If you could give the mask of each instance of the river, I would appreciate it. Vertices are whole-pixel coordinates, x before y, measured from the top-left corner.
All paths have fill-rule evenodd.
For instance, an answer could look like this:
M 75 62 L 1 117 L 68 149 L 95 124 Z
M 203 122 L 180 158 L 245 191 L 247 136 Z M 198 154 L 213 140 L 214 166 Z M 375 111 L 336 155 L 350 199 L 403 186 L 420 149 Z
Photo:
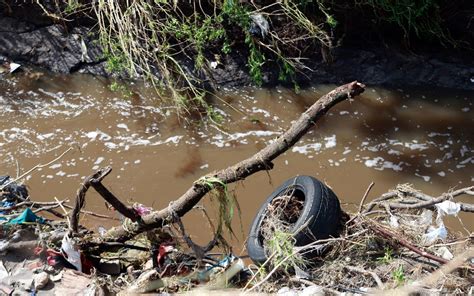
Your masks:
M 256 88 L 222 89 L 213 100 L 221 121 L 199 120 L 189 115 L 175 116 L 174 107 L 165 107 L 155 96 L 152 90 L 140 83 L 129 83 L 132 95 L 110 90 L 111 80 L 83 75 L 58 76 L 41 73 L 22 73 L 0 81 L 0 174 L 16 175 L 40 163 L 46 163 L 70 147 L 75 148 L 55 163 L 32 173 L 25 178 L 32 199 L 40 201 L 73 198 L 83 178 L 100 167 L 111 165 L 114 171 L 103 181 L 119 198 L 130 203 L 138 202 L 159 210 L 181 195 L 200 176 L 226 167 L 255 153 L 284 131 L 306 108 L 335 85 L 319 85 L 303 90 L 297 94 L 292 90 L 278 87 L 270 89 Z M 388 89 L 371 85 L 361 97 L 339 104 L 290 150 L 275 160 L 274 170 L 256 174 L 230 187 L 238 199 L 241 209 L 242 231 L 237 231 L 240 244 L 244 241 L 249 225 L 262 201 L 283 181 L 296 175 L 312 175 L 331 186 L 347 210 L 355 209 L 370 182 L 376 183 L 369 196 L 369 200 L 399 184 L 410 183 L 416 188 L 436 196 L 450 189 L 471 185 L 474 181 L 473 134 L 474 118 L 472 93 L 446 89 Z M 184 223 L 197 242 L 205 242 L 210 236 L 210 230 L 199 211 L 186 215 Z M 87 194 L 87 210 L 118 217 L 117 213 L 108 210 L 100 196 L 91 190 Z M 96 230 L 98 226 L 110 227 L 119 222 L 87 216 L 81 218 L 84 224 Z M 474 231 L 474 220 L 463 218 L 463 227 L 455 217 L 449 221 L 456 231 Z M 203 204 L 208 208 L 216 208 L 207 197 Z M 236 218 L 237 230 L 240 224 Z

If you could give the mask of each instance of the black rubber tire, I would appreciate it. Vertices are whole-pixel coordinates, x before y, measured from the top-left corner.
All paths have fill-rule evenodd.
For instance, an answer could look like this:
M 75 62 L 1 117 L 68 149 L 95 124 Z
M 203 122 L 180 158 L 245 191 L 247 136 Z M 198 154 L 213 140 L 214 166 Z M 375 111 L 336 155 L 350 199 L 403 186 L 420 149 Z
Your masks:
M 286 181 L 270 195 L 262 205 L 252 223 L 247 242 L 247 250 L 250 258 L 257 264 L 261 264 L 265 262 L 267 258 L 264 251 L 263 242 L 261 237 L 259 237 L 261 223 L 266 214 L 267 208 L 274 198 L 282 195 L 290 189 L 300 191 L 299 194 L 304 194 L 304 204 L 300 216 L 294 225 L 291 231 L 294 233 L 304 225 L 308 223 L 306 230 L 301 231 L 295 235 L 296 245 L 303 246 L 313 242 L 314 238 L 319 239 L 324 239 L 333 236 L 337 236 L 341 217 L 341 210 L 339 201 L 334 192 L 320 181 L 310 176 L 297 176 Z

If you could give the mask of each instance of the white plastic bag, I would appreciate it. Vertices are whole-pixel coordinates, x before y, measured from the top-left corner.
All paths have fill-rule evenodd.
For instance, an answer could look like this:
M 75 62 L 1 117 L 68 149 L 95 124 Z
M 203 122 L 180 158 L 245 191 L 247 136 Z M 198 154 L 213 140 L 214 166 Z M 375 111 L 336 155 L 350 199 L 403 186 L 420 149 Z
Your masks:
M 447 235 L 447 230 L 444 224 L 444 223 L 441 222 L 437 227 L 430 226 L 427 233 L 423 235 L 423 244 L 426 246 L 431 245 L 437 241 L 439 239 L 443 240 L 446 239 Z
M 75 266 L 78 271 L 82 272 L 82 268 L 81 257 L 79 250 L 75 247 L 75 243 L 70 239 L 68 235 L 65 235 L 62 241 L 61 250 L 64 255 L 65 259 L 74 266 Z

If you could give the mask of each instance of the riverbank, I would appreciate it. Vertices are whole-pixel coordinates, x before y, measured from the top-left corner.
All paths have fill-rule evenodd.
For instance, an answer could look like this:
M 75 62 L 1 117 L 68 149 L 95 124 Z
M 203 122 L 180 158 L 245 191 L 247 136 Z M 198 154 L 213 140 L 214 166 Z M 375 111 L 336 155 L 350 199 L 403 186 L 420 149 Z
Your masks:
M 331 62 L 325 61 L 320 50 L 315 49 L 311 54 L 301 60 L 305 67 L 301 72 L 297 72 L 293 83 L 283 82 L 286 86 L 296 82 L 301 86 L 328 83 L 337 84 L 354 80 L 364 81 L 368 85 L 378 85 L 395 87 L 408 86 L 432 86 L 474 91 L 474 63 L 472 59 L 472 50 L 465 48 L 461 50 L 432 44 L 423 48 L 401 49 L 398 45 L 392 46 L 366 38 L 360 38 L 359 42 L 352 40 L 333 49 Z M 13 62 L 39 68 L 58 73 L 87 73 L 106 77 L 113 75 L 106 70 L 107 62 L 103 50 L 97 41 L 97 35 L 94 28 L 80 24 L 75 25 L 65 24 L 44 20 L 44 16 L 33 18 L 22 16 L 9 17 L 4 14 L 0 19 L 0 60 Z M 206 85 L 214 87 L 245 86 L 255 84 L 248 69 L 247 48 L 238 48 L 227 54 L 217 56 L 209 52 L 204 52 L 210 64 L 204 77 L 201 70 L 196 68 L 192 56 L 181 55 L 175 58 L 183 70 L 191 75 L 201 77 Z M 277 64 L 269 62 L 262 67 L 262 81 L 264 86 L 270 87 L 282 83 L 279 79 L 279 69 Z

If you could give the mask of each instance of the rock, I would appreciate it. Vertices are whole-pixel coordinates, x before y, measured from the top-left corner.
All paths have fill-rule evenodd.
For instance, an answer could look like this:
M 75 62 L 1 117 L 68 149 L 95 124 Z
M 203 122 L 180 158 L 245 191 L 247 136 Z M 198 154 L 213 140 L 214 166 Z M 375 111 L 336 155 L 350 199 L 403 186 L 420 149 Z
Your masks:
M 325 295 L 324 291 L 322 287 L 316 285 L 312 285 L 305 288 L 299 293 L 298 292 L 298 296 L 323 296 Z
M 288 287 L 282 287 L 277 291 L 276 295 L 281 296 L 297 296 L 298 294 L 299 293 L 295 290 Z
M 93 279 L 89 277 L 82 273 L 68 269 L 63 273 L 62 278 L 60 282 L 55 284 L 54 295 L 62 296 L 63 295 L 92 295 L 86 293 L 94 288 Z
M 33 276 L 34 286 L 35 290 L 39 290 L 45 287 L 48 283 L 50 279 L 49 280 L 49 276 L 46 272 L 43 272 L 36 274 Z

